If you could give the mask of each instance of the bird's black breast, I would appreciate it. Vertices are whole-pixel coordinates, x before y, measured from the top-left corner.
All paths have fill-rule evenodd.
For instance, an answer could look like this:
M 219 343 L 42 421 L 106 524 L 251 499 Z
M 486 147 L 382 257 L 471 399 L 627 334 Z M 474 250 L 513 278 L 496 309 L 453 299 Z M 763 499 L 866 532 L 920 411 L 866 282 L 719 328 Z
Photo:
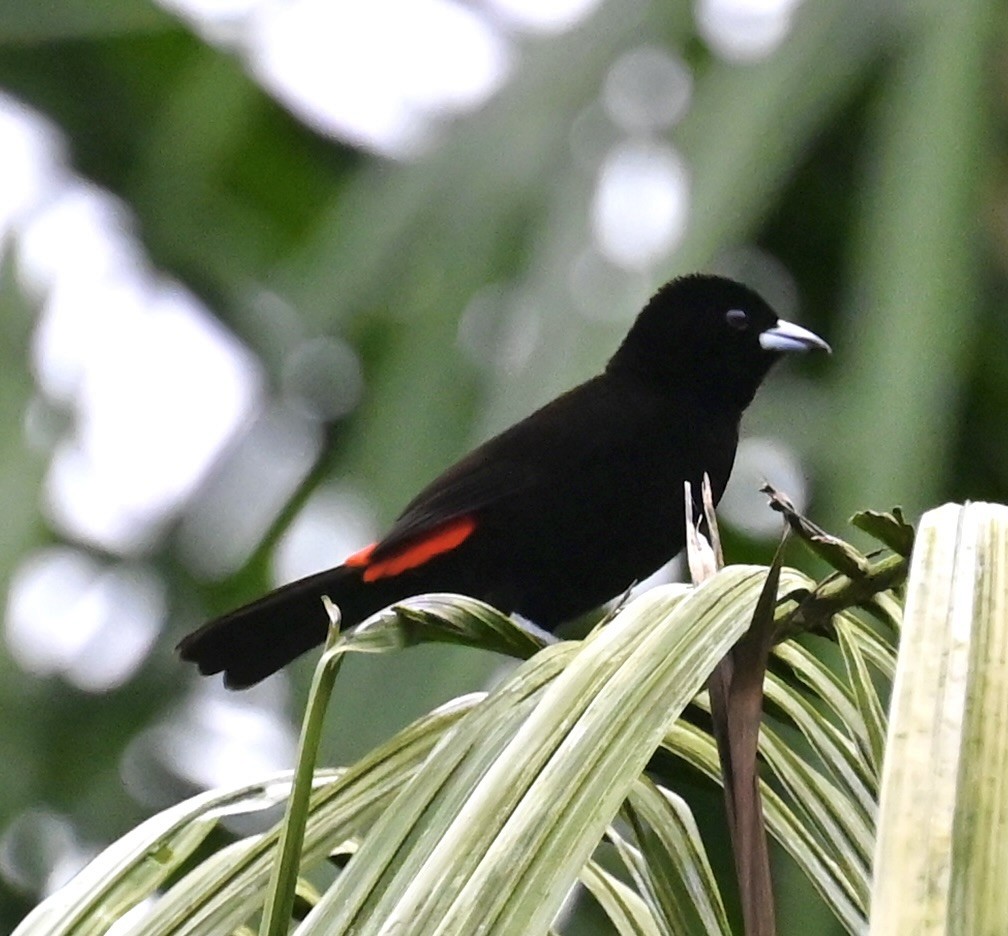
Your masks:
M 729 477 L 737 442 L 739 415 L 707 411 L 694 401 L 651 391 L 635 383 L 599 378 L 574 390 L 510 431 L 490 445 L 509 454 L 487 453 L 497 465 L 510 461 L 521 480 L 512 493 L 487 506 L 482 516 L 481 547 L 495 553 L 494 580 L 479 591 L 548 628 L 592 609 L 647 576 L 678 553 L 684 542 L 684 480 L 690 480 L 696 493 L 705 470 L 711 477 L 716 500 Z

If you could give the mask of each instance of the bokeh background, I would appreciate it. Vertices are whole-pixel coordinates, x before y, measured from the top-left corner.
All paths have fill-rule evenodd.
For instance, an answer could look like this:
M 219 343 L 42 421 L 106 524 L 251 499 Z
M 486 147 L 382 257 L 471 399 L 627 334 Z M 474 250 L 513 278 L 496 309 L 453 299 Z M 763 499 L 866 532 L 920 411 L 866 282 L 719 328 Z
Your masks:
M 5 0 L 0 6 L 0 536 L 0 933 L 100 848 L 146 816 L 196 790 L 290 765 L 311 660 L 238 695 L 178 665 L 171 648 L 189 628 L 281 582 L 335 563 L 370 540 L 418 488 L 464 450 L 600 368 L 651 291 L 673 275 L 702 268 L 733 274 L 761 290 L 780 312 L 830 339 L 835 356 L 780 367 L 749 412 L 735 477 L 722 509 L 731 560 L 765 559 L 778 526 L 754 491 L 765 476 L 838 532 L 854 509 L 902 504 L 912 514 L 950 498 L 1008 500 L 1008 282 L 1008 7 L 995 0 L 214 0 Z M 432 705 L 491 680 L 499 661 L 459 649 L 427 648 L 346 665 L 338 685 L 325 760 L 344 763 Z M 814 920 L 814 898 L 783 869 L 782 930 Z

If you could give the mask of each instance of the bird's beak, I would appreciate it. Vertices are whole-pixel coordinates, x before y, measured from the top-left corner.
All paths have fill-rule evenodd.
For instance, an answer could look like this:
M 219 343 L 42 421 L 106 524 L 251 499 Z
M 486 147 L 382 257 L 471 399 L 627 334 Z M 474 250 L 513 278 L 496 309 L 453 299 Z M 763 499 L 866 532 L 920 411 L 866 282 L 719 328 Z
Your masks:
M 764 350 L 775 352 L 801 352 L 817 349 L 831 353 L 831 349 L 828 343 L 812 332 L 796 324 L 779 319 L 776 325 L 761 332 L 759 336 L 759 343 Z

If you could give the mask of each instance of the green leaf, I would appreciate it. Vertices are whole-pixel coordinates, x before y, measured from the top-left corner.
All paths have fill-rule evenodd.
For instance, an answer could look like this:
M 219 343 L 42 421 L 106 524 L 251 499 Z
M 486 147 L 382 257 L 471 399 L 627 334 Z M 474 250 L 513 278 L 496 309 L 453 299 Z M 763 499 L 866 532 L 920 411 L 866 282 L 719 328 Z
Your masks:
M 91 862 L 68 884 L 33 910 L 17 928 L 17 936 L 54 936 L 59 933 L 92 934 L 104 933 L 109 925 L 155 890 L 167 877 L 176 871 L 216 826 L 221 817 L 234 813 L 247 813 L 269 809 L 284 801 L 290 789 L 291 772 L 283 772 L 256 783 L 201 794 L 151 818 L 111 845 Z M 314 782 L 321 784 L 333 779 L 333 772 L 321 772 Z
M 301 855 L 309 810 L 309 800 L 324 720 L 336 677 L 343 659 L 339 646 L 339 613 L 326 596 L 323 600 L 330 621 L 324 650 L 315 670 L 301 732 L 294 778 L 280 832 L 276 859 L 271 873 L 268 898 L 260 927 L 261 936 L 286 936 L 297 893 Z
M 581 872 L 580 880 L 603 909 L 619 936 L 663 936 L 664 931 L 660 929 L 646 903 L 634 890 L 604 869 L 594 861 L 589 861 Z
M 118 37 L 134 33 L 155 33 L 179 28 L 174 20 L 155 5 L 137 0 L 104 0 L 100 4 L 88 0 L 61 0 L 57 3 L 40 3 L 35 0 L 5 0 L 0 6 L 0 45 L 28 44 L 102 37 Z
M 867 510 L 856 513 L 849 519 L 852 525 L 866 532 L 902 556 L 910 556 L 913 546 L 915 533 L 913 526 L 904 520 L 901 509 L 897 507 L 890 513 Z
M 922 516 L 908 581 L 903 640 L 894 685 L 881 791 L 872 898 L 871 932 L 879 934 L 973 934 L 1002 932 L 1008 916 L 1008 891 L 1003 882 L 1008 860 L 1008 680 L 1008 507 L 981 503 L 940 507 Z
M 730 936 L 731 931 L 720 893 L 694 818 L 684 800 L 670 791 L 658 787 L 644 777 L 633 788 L 623 810 L 629 818 L 640 846 L 641 858 L 638 875 L 650 899 L 660 910 L 669 933 L 705 933 L 717 936 Z
M 866 727 L 868 744 L 867 751 L 874 774 L 880 774 L 885 744 L 885 736 L 887 725 L 885 710 L 874 683 L 864 654 L 858 641 L 854 639 L 843 618 L 839 619 L 835 628 L 847 673 L 847 681 L 853 691 L 857 706 Z
M 766 571 L 748 566 L 726 569 L 684 598 L 657 587 L 628 605 L 614 621 L 577 645 L 555 645 L 524 664 L 454 730 L 363 843 L 360 851 L 298 932 L 303 934 L 353 931 L 361 936 L 407 922 L 412 933 L 440 931 L 503 933 L 544 932 L 671 721 L 697 690 L 726 649 L 749 623 Z
M 865 822 L 874 821 L 876 809 L 877 777 L 862 757 L 859 748 L 844 730 L 823 715 L 823 711 L 802 693 L 797 691 L 771 672 L 765 684 L 766 700 L 796 727 L 847 798 L 859 807 Z
M 851 933 L 863 933 L 867 912 L 861 884 L 850 872 L 846 862 L 839 861 L 837 851 L 812 831 L 783 797 L 765 782 L 761 780 L 761 792 L 765 817 L 769 831 L 793 858 L 838 918 Z M 720 776 L 716 745 L 713 738 L 694 726 L 680 721 L 671 728 L 663 743 L 664 747 L 716 782 Z M 799 785 L 794 788 L 800 793 L 803 788 Z
M 405 891 L 413 880 L 428 881 L 436 866 L 425 861 L 428 851 L 443 846 L 440 837 L 446 830 L 456 801 L 450 797 L 438 799 L 443 787 L 453 780 L 462 785 L 477 782 L 492 765 L 500 747 L 506 743 L 543 696 L 546 688 L 575 654 L 578 644 L 566 643 L 551 646 L 516 671 L 503 685 L 472 709 L 436 747 L 425 763 L 425 769 L 406 784 L 375 824 L 353 860 L 298 932 L 338 933 L 358 924 L 363 935 L 369 924 L 384 917 L 384 905 L 396 886 Z M 466 831 L 481 842 L 466 844 L 474 857 L 483 838 L 493 836 L 494 822 L 485 827 L 474 821 Z
M 316 865 L 348 839 L 364 834 L 423 761 L 443 734 L 484 697 L 480 694 L 459 698 L 413 723 L 352 767 L 341 771 L 316 771 L 316 793 L 312 799 L 301 864 L 302 870 Z M 164 936 L 185 933 L 200 936 L 212 932 L 228 933 L 262 907 L 278 841 L 279 828 L 267 835 L 244 839 L 215 854 L 177 881 L 157 902 L 150 913 L 125 932 L 122 936 Z M 279 796 L 287 795 L 291 773 L 282 774 L 288 787 L 267 786 Z
M 556 641 L 551 634 L 502 613 L 484 602 L 463 595 L 432 593 L 408 599 L 378 613 L 342 635 L 339 652 L 382 653 L 430 642 L 476 647 L 526 660 L 547 645 Z

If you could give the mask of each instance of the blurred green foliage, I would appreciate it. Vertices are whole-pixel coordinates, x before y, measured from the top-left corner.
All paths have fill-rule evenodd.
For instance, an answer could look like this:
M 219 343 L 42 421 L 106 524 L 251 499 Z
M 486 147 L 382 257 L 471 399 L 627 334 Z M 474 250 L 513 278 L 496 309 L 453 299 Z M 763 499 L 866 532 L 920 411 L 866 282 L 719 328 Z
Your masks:
M 718 61 L 700 42 L 687 4 L 607 4 L 571 33 L 529 40 L 513 80 L 481 110 L 455 120 L 432 150 L 413 162 L 394 163 L 319 137 L 266 95 L 232 56 L 209 45 L 142 0 L 40 4 L 19 0 L 0 9 L 0 89 L 48 116 L 66 135 L 73 169 L 119 196 L 135 215 L 141 240 L 156 266 L 185 282 L 258 354 L 275 380 L 281 361 L 253 297 L 268 290 L 294 310 L 305 333 L 344 336 L 362 355 L 366 387 L 359 410 L 333 428 L 313 482 L 344 477 L 372 498 L 384 523 L 420 485 L 472 443 L 598 369 L 651 289 L 674 274 L 718 265 L 730 249 L 755 244 L 779 259 L 798 281 L 801 321 L 830 340 L 836 352 L 829 362 L 809 362 L 804 384 L 777 374 L 752 410 L 747 430 L 783 438 L 800 453 L 813 483 L 815 519 L 834 529 L 856 509 L 904 504 L 912 515 L 947 498 L 1008 501 L 1007 363 L 1008 163 L 1007 9 L 991 0 L 955 4 L 809 0 L 799 8 L 793 33 L 768 61 L 742 66 Z M 157 557 L 180 609 L 140 675 L 120 690 L 98 697 L 23 672 L 0 649 L 0 748 L 6 765 L 0 790 L 0 831 L 23 810 L 41 805 L 73 817 L 85 839 L 103 845 L 146 814 L 122 789 L 117 766 L 125 743 L 195 679 L 175 663 L 170 648 L 192 619 L 268 588 L 266 548 L 232 581 L 209 586 L 180 564 L 169 535 Z M 612 319 L 594 322 L 574 310 L 568 286 L 570 262 L 590 237 L 591 173 L 576 169 L 570 146 L 575 120 L 596 102 L 607 68 L 620 53 L 645 43 L 664 45 L 686 58 L 696 76 L 691 110 L 670 135 L 691 168 L 692 208 L 685 240 L 662 265 L 614 285 Z M 465 651 L 425 647 L 401 656 L 348 663 L 339 686 L 326 759 L 333 764 L 360 753 L 425 708 L 482 683 L 494 662 Z M 33 394 L 26 350 L 36 311 L 5 264 L 0 267 L 0 442 L 5 468 L 0 485 L 0 583 L 32 549 L 55 539 L 38 509 L 45 460 L 25 443 L 24 414 Z M 541 316 L 536 344 L 521 374 L 468 360 L 456 341 L 460 316 L 479 291 L 505 285 Z M 807 888 L 786 878 L 781 888 L 782 933 L 809 925 Z M 0 931 L 9 929 L 35 899 L 0 882 Z M 767 559 L 766 546 L 734 539 L 732 560 Z M 715 815 L 703 832 L 724 835 Z

